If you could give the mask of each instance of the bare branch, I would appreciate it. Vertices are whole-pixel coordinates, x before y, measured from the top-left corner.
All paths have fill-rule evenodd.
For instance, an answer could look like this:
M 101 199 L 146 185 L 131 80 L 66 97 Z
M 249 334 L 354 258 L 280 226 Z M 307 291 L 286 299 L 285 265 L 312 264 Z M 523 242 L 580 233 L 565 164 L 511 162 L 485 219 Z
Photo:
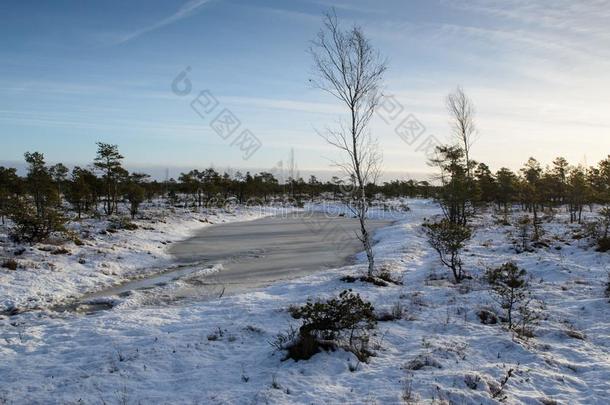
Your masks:
M 357 189 L 352 197 L 356 205 L 356 212 L 361 224 L 360 239 L 364 245 L 369 262 L 369 276 L 373 273 L 374 261 L 370 237 L 366 225 L 368 206 L 365 186 L 378 180 L 382 158 L 377 141 L 371 136 L 368 127 L 381 96 L 380 91 L 383 75 L 387 68 L 387 64 L 373 48 L 360 27 L 356 26 L 344 31 L 339 26 L 336 14 L 333 10 L 325 15 L 322 29 L 312 42 L 309 50 L 314 62 L 314 78 L 310 80 L 312 85 L 332 95 L 339 100 L 347 107 L 348 115 L 347 125 L 339 125 L 338 129 L 327 129 L 321 136 L 331 145 L 342 151 L 346 159 L 342 162 L 333 162 L 339 168 L 351 179 L 355 180 Z
M 474 120 L 475 114 L 475 109 L 473 103 L 460 86 L 458 86 L 455 91 L 447 96 L 446 103 L 447 108 L 450 115 L 450 123 L 453 135 L 458 143 L 464 150 L 465 157 L 469 172 L 470 174 L 471 153 L 471 149 L 476 139 L 476 128 Z

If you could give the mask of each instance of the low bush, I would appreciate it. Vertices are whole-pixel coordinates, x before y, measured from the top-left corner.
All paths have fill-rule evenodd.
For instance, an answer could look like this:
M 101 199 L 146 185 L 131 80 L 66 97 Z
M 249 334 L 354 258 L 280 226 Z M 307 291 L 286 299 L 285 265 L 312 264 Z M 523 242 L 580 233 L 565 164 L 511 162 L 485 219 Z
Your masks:
M 420 370 L 426 368 L 434 368 L 441 369 L 442 365 L 430 354 L 421 354 L 416 357 L 403 366 L 404 369 L 414 371 Z
M 606 237 L 608 238 L 601 238 L 597 240 L 597 251 L 602 252 L 609 252 L 610 250 L 610 237 Z
M 356 277 L 348 275 L 341 278 L 341 281 L 348 283 L 353 283 L 357 281 L 369 283 L 373 284 L 379 287 L 386 287 L 390 284 L 382 279 L 378 277 L 365 275 Z
M 376 315 L 377 321 L 382 322 L 386 322 L 399 320 L 403 318 L 405 313 L 405 310 L 400 301 L 397 301 L 392 307 L 388 312 L 388 310 L 382 311 Z
M 488 309 L 481 309 L 477 314 L 482 324 L 489 325 L 497 324 L 498 320 L 496 314 L 492 311 Z
M 19 256 L 23 255 L 26 251 L 26 248 L 22 247 L 18 247 L 20 248 L 16 248 L 13 253 L 15 256 Z
M 600 216 L 597 220 L 583 223 L 582 228 L 582 233 L 596 245 L 596 250 L 600 252 L 610 252 L 610 207 L 605 207 L 600 210 Z
M 519 245 L 516 249 L 517 253 L 530 252 L 532 251 L 530 244 L 533 238 L 532 231 L 532 220 L 528 215 L 524 215 L 518 219 L 516 226 L 518 230 L 519 241 Z
M 501 379 L 497 381 L 493 380 L 488 382 L 489 388 L 493 398 L 502 402 L 508 397 L 504 393 L 506 387 L 509 381 L 514 375 L 517 370 L 514 368 L 507 368 L 505 364 L 503 367 L 505 374 Z
M 64 232 L 65 218 L 56 210 L 49 208 L 44 212 L 44 215 L 39 215 L 31 204 L 23 202 L 16 202 L 11 212 L 10 217 L 14 224 L 10 232 L 11 237 L 14 241 L 19 242 L 34 243 L 44 241 L 54 232 Z
M 580 236 L 580 240 L 584 237 L 594 240 L 601 238 L 601 230 L 599 226 L 599 221 L 586 221 L 581 224 L 580 228 L 580 232 L 578 232 L 576 236 Z M 576 237 L 573 238 L 577 239 Z
M 293 332 L 283 335 L 276 340 L 276 347 L 280 347 L 288 352 L 287 358 L 291 358 L 295 360 L 306 360 L 322 350 L 333 350 L 339 346 L 353 353 L 362 361 L 366 361 L 372 353 L 368 349 L 368 331 L 377 326 L 373 307 L 370 302 L 363 301 L 359 295 L 354 293 L 350 290 L 345 290 L 338 297 L 323 301 L 309 302 L 299 308 L 293 308 L 291 312 L 294 317 L 303 321 L 296 337 Z
M 461 253 L 466 243 L 472 236 L 472 231 L 468 226 L 457 224 L 444 219 L 442 221 L 433 223 L 427 222 L 423 224 L 430 246 L 437 252 L 442 263 L 452 271 L 456 285 L 464 279 L 463 264 Z
M 286 332 L 281 332 L 277 334 L 273 340 L 268 342 L 275 350 L 280 351 L 287 350 L 296 343 L 298 336 L 298 331 L 291 324 L 289 328 Z
M 107 229 L 108 232 L 113 233 L 119 230 L 137 230 L 139 227 L 128 219 L 123 217 L 119 217 L 111 219 L 110 223 Z
M 215 331 L 207 335 L 207 340 L 210 341 L 216 341 L 221 339 L 224 337 L 225 333 L 219 326 Z
M 524 269 L 520 269 L 516 264 L 509 262 L 498 268 L 488 270 L 486 276 L 495 299 L 500 305 L 504 312 L 501 320 L 507 323 L 509 329 L 514 330 L 520 337 L 532 337 L 534 333 L 532 329 L 539 319 L 538 302 L 532 298 L 527 273 Z
M 1 267 L 11 270 L 17 270 L 18 266 L 18 264 L 16 260 L 12 259 L 7 259 L 3 261 Z
M 484 384 L 482 379 L 481 376 L 475 373 L 470 373 L 465 375 L 464 380 L 465 385 L 472 390 L 476 390 L 481 386 Z
M 63 248 L 58 248 L 52 251 L 51 252 L 52 255 L 68 255 L 72 253 L 67 249 L 62 247 Z
M 393 275 L 390 271 L 386 269 L 382 269 L 378 275 L 378 279 L 380 279 L 388 283 L 398 285 L 402 285 L 403 283 Z

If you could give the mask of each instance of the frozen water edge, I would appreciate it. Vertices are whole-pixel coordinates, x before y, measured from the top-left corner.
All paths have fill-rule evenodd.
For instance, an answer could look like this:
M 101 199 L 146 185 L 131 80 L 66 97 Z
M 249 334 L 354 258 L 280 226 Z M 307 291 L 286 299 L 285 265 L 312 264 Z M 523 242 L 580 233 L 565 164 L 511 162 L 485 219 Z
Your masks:
M 435 206 L 416 200 L 407 219 L 378 233 L 377 255 L 381 262 L 403 276 L 405 285 L 382 288 L 360 283 L 346 284 L 338 280 L 342 275 L 364 270 L 361 265 L 348 266 L 250 292 L 207 302 L 163 307 L 135 307 L 101 313 L 92 316 L 25 314 L 0 323 L 0 379 L 0 400 L 24 403 L 102 403 L 165 403 L 399 403 L 404 379 L 411 379 L 414 393 L 422 402 L 446 399 L 458 403 L 493 403 L 487 387 L 504 376 L 503 364 L 519 370 L 506 387 L 507 403 L 536 404 L 544 400 L 575 404 L 606 404 L 610 377 L 609 349 L 610 319 L 607 299 L 602 295 L 609 257 L 586 249 L 576 241 L 560 242 L 562 250 L 550 249 L 516 256 L 510 248 L 505 230 L 485 218 L 469 248 L 466 267 L 476 276 L 489 266 L 512 259 L 535 276 L 535 294 L 547 303 L 547 317 L 539 327 L 536 338 L 525 344 L 516 341 L 498 325 L 481 325 L 475 313 L 480 306 L 494 305 L 488 294 L 473 280 L 468 291 L 460 289 L 443 280 L 430 280 L 429 274 L 446 275 L 420 233 L 421 218 L 436 214 Z M 358 364 L 355 372 L 349 371 L 358 361 L 347 352 L 321 353 L 306 362 L 281 361 L 281 355 L 273 352 L 267 341 L 296 322 L 283 310 L 291 304 L 302 304 L 307 298 L 331 296 L 350 286 L 381 310 L 399 301 L 407 308 L 407 319 L 379 324 L 377 340 L 381 346 L 369 364 Z M 415 358 L 431 357 L 433 366 L 409 371 L 404 366 Z M 569 225 L 549 224 L 546 232 L 564 236 Z M 566 333 L 570 328 L 581 332 L 586 338 L 577 340 Z M 465 385 L 465 377 L 479 382 L 475 390 Z
M 93 306 L 92 310 L 105 309 L 117 305 L 136 305 L 143 300 L 150 304 L 181 299 L 207 299 L 263 287 L 279 281 L 284 281 L 343 265 L 361 249 L 362 245 L 354 236 L 359 224 L 356 219 L 347 217 L 330 217 L 321 213 L 302 211 L 288 215 L 269 216 L 251 221 L 227 223 L 203 228 L 190 238 L 171 245 L 170 250 L 179 264 L 162 273 L 155 274 L 83 296 L 76 305 L 70 306 L 76 310 L 89 310 L 92 301 L 97 302 L 104 297 L 106 305 Z M 378 228 L 393 223 L 390 219 L 372 219 L 367 223 L 372 236 Z M 126 298 L 119 301 L 118 296 Z

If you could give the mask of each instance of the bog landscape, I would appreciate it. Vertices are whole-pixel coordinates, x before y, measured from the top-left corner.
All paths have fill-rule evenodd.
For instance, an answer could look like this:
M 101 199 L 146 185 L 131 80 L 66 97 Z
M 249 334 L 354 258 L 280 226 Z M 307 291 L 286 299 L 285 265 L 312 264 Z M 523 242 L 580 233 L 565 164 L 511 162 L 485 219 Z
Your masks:
M 610 391 L 610 136 L 608 89 L 610 4 L 606 2 L 380 1 L 189 0 L 179 1 L 8 3 L 2 5 L 0 138 L 0 404 L 607 404 Z

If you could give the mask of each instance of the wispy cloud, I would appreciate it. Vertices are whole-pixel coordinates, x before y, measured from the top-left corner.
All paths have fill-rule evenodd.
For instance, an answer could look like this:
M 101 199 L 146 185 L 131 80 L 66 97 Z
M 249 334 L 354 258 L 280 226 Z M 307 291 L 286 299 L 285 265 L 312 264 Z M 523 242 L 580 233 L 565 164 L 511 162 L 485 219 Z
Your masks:
M 127 42 L 137 38 L 144 34 L 151 32 L 190 16 L 196 13 L 203 6 L 212 0 L 190 0 L 184 4 L 173 14 L 160 20 L 153 24 L 129 33 L 121 35 L 115 43 L 118 44 Z

